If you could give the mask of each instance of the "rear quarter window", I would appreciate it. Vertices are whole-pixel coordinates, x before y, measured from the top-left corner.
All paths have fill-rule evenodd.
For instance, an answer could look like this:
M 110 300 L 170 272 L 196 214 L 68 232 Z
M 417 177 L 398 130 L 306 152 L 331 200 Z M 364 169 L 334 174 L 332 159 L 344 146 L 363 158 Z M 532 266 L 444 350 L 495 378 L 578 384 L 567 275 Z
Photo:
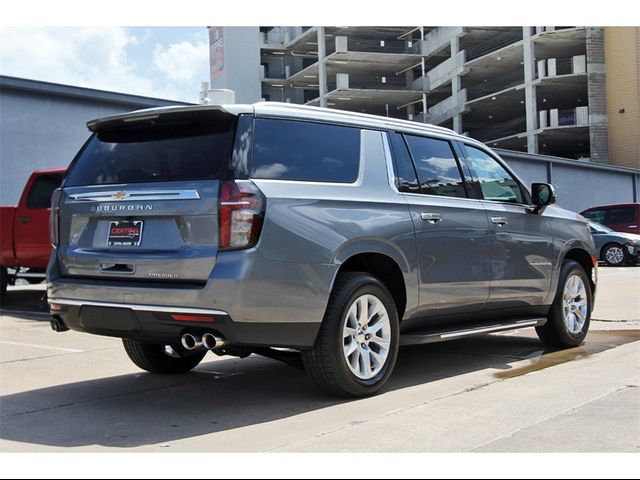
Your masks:
M 360 129 L 336 125 L 286 120 L 264 119 L 256 119 L 255 125 L 253 154 L 251 158 L 250 177 L 260 179 L 273 179 L 341 183 L 354 183 L 358 177 L 360 161 Z

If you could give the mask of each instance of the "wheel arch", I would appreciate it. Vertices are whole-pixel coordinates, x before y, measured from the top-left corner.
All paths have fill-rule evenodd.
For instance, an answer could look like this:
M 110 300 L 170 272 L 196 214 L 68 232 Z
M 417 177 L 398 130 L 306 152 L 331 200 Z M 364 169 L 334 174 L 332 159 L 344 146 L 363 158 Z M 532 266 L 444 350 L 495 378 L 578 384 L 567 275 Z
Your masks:
M 587 248 L 579 244 L 573 244 L 565 253 L 560 264 L 560 269 L 566 260 L 573 260 L 580 264 L 585 271 L 589 280 L 589 282 L 592 294 L 595 295 L 596 285 L 596 279 L 594 273 L 594 268 L 597 268 L 597 264 L 598 258 L 593 255 Z
M 391 294 L 398 310 L 399 319 L 401 320 L 405 314 L 410 313 L 417 307 L 418 300 L 417 295 L 417 275 L 416 268 L 412 269 L 408 260 L 396 246 L 376 241 L 360 241 L 345 246 L 339 250 L 334 259 L 334 263 L 339 264 L 331 286 L 331 290 L 335 284 L 336 279 L 341 273 L 359 271 L 369 273 L 375 276 L 387 287 Z

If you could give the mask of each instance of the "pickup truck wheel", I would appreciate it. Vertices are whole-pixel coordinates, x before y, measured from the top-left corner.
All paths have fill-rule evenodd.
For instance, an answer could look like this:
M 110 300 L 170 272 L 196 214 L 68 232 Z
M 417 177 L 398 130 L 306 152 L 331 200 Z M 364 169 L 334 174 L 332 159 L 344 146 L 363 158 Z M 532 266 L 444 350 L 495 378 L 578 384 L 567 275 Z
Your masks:
M 605 263 L 610 266 L 620 266 L 626 264 L 626 255 L 625 250 L 623 246 L 616 243 L 614 243 L 605 246 L 602 251 L 602 258 Z
M 4 298 L 7 290 L 8 280 L 8 273 L 6 268 L 4 267 L 0 267 L 0 298 Z
M 376 278 L 367 273 L 349 272 L 340 275 L 331 294 L 326 312 L 315 345 L 309 350 L 301 352 L 305 369 L 320 388 L 330 394 L 345 397 L 360 397 L 374 394 L 385 384 L 393 370 L 397 357 L 399 342 L 399 327 L 397 309 L 393 299 L 387 288 Z
M 127 339 L 122 339 L 126 353 L 136 366 L 151 373 L 168 374 L 177 374 L 189 372 L 199 364 L 207 353 L 206 351 L 192 352 L 188 352 L 180 346 L 171 346 L 171 350 L 164 345 L 149 344 Z
M 592 309 L 592 294 L 589 281 L 586 273 L 579 263 L 569 260 L 564 262 L 561 270 L 557 293 L 546 324 L 535 328 L 539 337 L 547 346 L 567 348 L 579 346 L 587 336 Z

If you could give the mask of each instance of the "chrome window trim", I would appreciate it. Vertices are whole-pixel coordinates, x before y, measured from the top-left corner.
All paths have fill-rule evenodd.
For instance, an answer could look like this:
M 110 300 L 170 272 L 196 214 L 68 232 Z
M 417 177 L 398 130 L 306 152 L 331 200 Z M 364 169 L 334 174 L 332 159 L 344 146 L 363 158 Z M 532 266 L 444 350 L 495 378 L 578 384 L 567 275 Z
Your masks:
M 399 191 L 395 182 L 395 172 L 393 163 L 393 159 L 390 147 L 389 138 L 390 132 L 386 131 L 388 132 L 383 132 L 383 147 L 386 161 L 388 176 L 389 185 L 394 193 L 401 195 L 404 193 Z
M 55 304 L 75 306 L 96 306 L 101 307 L 124 308 L 139 311 L 146 311 L 172 313 L 199 314 L 217 315 L 228 316 L 228 313 L 221 310 L 198 308 L 190 308 L 155 305 L 133 304 L 114 302 L 106 302 L 60 298 L 48 298 L 48 304 Z
M 122 190 L 104 191 L 88 192 L 68 195 L 68 199 L 81 202 L 84 201 L 97 201 L 101 202 L 108 201 L 118 202 L 137 201 L 170 200 L 196 200 L 200 199 L 199 193 L 195 190 L 161 190 L 155 189 L 153 190 Z M 123 193 L 126 196 L 120 199 L 115 196 Z

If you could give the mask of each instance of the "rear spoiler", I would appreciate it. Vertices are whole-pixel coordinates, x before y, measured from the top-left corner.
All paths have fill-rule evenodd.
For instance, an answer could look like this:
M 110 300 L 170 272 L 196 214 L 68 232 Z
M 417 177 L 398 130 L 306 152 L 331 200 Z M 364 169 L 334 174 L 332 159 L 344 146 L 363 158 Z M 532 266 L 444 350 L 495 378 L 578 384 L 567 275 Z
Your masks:
M 201 113 L 210 112 L 214 115 L 216 111 L 222 115 L 236 116 L 243 113 L 254 114 L 254 109 L 252 105 L 200 105 L 160 107 L 140 110 L 106 117 L 92 120 L 86 123 L 89 131 L 96 132 L 102 129 L 107 129 L 130 123 L 141 122 L 158 119 L 162 117 L 169 116 L 193 113 Z

